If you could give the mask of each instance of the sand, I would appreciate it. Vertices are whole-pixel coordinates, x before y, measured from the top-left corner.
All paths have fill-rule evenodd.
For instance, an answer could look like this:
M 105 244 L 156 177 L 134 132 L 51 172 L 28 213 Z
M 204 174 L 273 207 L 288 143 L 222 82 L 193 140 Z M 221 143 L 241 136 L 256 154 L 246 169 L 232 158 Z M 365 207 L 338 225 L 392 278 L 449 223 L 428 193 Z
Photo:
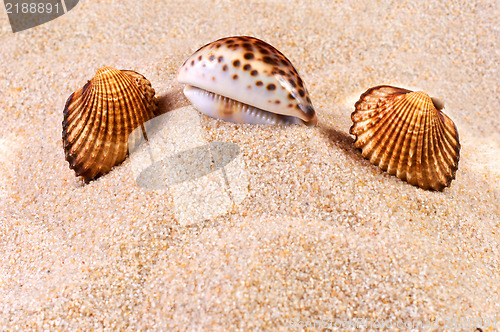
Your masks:
M 0 330 L 251 330 L 318 330 L 332 323 L 350 330 L 379 330 L 388 323 L 392 330 L 408 330 L 404 324 L 421 321 L 420 330 L 500 330 L 500 149 L 499 118 L 500 8 L 498 2 L 388 1 L 157 1 L 82 1 L 66 15 L 36 28 L 12 34 L 5 11 L 0 9 L 0 106 Z M 291 60 L 305 82 L 320 120 L 317 128 L 238 125 L 218 121 L 196 113 L 182 94 L 182 86 L 175 81 L 176 70 L 189 55 L 204 44 L 229 35 L 252 35 L 271 43 Z M 389 175 L 362 158 L 348 132 L 354 103 L 365 90 L 381 83 L 422 90 L 445 101 L 445 111 L 458 126 L 462 151 L 455 182 L 442 192 L 423 191 Z M 166 126 L 159 129 L 169 140 L 157 139 L 100 179 L 86 185 L 67 167 L 61 141 L 62 112 L 66 99 L 103 65 L 135 70 L 148 77 L 160 98 Z M 233 154 L 222 157 L 220 167 L 191 175 L 189 181 L 156 188 L 137 180 L 142 172 L 155 170 L 145 157 L 148 152 L 172 172 L 180 172 L 174 158 L 201 146 L 211 147 L 210 154 L 218 154 L 216 146 L 234 147 Z M 195 142 L 184 137 L 196 134 Z

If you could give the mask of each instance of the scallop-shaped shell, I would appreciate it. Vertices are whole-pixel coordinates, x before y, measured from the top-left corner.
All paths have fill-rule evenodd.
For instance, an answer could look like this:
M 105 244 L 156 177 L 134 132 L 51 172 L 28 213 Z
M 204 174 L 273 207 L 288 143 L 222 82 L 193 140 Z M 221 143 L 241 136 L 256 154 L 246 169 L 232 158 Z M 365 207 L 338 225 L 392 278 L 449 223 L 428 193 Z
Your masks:
M 263 41 L 256 38 L 245 36 L 237 36 L 220 39 L 204 46 L 188 58 L 178 71 L 177 80 L 181 83 L 187 84 L 184 93 L 199 111 L 210 116 L 232 122 L 260 124 L 273 123 L 304 123 L 310 125 L 316 124 L 316 115 L 306 88 L 296 69 L 284 55 L 272 46 Z
M 71 94 L 65 105 L 62 136 L 66 159 L 77 176 L 82 176 L 87 183 L 110 171 L 112 167 L 120 163 L 125 159 L 128 152 L 128 135 L 137 127 L 154 117 L 157 107 L 157 102 L 154 96 L 155 92 L 150 83 L 144 76 L 133 71 L 125 70 L 119 70 L 109 67 L 103 67 L 98 70 L 94 78 L 77 91 Z
M 454 178 L 458 166 L 460 146 L 457 129 L 452 120 L 441 111 L 444 105 L 423 92 L 414 92 L 405 89 L 389 86 L 377 86 L 366 91 L 355 105 L 355 110 L 351 116 L 353 123 L 349 133 L 356 135 L 355 147 L 361 149 L 363 157 L 369 159 L 371 163 L 407 182 L 424 189 L 442 190 L 449 185 Z

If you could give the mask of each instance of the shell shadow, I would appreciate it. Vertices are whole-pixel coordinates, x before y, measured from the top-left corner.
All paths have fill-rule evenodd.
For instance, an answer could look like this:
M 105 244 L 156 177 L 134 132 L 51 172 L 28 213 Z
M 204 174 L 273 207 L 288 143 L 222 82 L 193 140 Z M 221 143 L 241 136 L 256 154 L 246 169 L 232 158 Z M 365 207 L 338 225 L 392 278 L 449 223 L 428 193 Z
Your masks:
M 224 167 L 233 161 L 241 152 L 240 148 L 236 143 L 222 142 L 211 142 L 211 143 L 184 151 L 155 162 L 140 173 L 136 180 L 137 186 L 147 189 L 165 189 L 176 184 L 197 179 L 220 169 L 224 171 Z
M 320 133 L 328 138 L 331 142 L 331 143 L 340 148 L 349 156 L 357 161 L 362 161 L 368 165 L 372 165 L 364 159 L 361 154 L 359 150 L 354 147 L 354 138 L 349 134 L 332 127 L 322 124 L 318 125 Z
M 167 91 L 165 94 L 158 96 L 158 109 L 155 115 L 158 116 L 179 108 L 181 108 L 190 105 L 189 101 L 186 98 L 183 93 L 183 85 L 175 85 L 172 89 Z

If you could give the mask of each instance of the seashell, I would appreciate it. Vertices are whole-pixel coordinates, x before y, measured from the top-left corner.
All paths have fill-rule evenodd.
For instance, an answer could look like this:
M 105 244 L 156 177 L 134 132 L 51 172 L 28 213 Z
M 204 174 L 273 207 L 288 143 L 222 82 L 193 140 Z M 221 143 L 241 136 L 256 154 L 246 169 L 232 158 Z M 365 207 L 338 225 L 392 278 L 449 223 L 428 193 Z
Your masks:
M 454 122 L 440 110 L 445 106 L 441 101 L 430 97 L 424 92 L 416 92 L 392 86 L 378 86 L 365 91 L 355 105 L 355 110 L 351 116 L 353 124 L 349 132 L 356 136 L 355 147 L 361 149 L 363 157 L 369 159 L 371 163 L 407 182 L 424 189 L 442 190 L 449 185 L 454 178 L 458 166 L 460 146 L 458 132 Z
M 276 124 L 301 123 L 309 125 L 315 125 L 317 121 L 316 115 L 306 88 L 296 69 L 284 55 L 272 46 L 263 41 L 256 38 L 245 36 L 237 36 L 220 39 L 202 47 L 187 59 L 177 72 L 177 81 L 186 84 L 184 94 L 200 112 L 212 117 L 238 123 L 263 124 Z
M 148 80 L 140 74 L 129 70 L 119 70 L 109 67 L 103 67 L 98 70 L 95 76 L 81 88 L 70 95 L 65 105 L 62 136 L 66 159 L 77 176 L 82 176 L 87 183 L 110 171 L 112 167 L 120 163 L 125 159 L 128 152 L 128 135 L 137 127 L 154 117 L 157 109 L 157 101 L 154 96 L 155 92 Z

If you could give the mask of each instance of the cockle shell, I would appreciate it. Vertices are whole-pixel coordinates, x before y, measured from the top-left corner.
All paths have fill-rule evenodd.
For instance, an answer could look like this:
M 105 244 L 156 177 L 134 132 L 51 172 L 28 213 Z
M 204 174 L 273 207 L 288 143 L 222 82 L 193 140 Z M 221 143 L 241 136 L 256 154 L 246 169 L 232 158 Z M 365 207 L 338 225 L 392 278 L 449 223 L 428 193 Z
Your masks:
M 284 55 L 272 46 L 261 40 L 246 36 L 237 36 L 220 39 L 204 46 L 188 58 L 178 71 L 177 80 L 181 83 L 187 84 L 184 90 L 186 96 L 200 112 L 210 116 L 232 122 L 258 124 L 291 123 L 304 123 L 308 125 L 316 124 L 316 116 L 309 95 L 303 82 L 293 65 Z
M 349 133 L 356 135 L 355 147 L 361 149 L 363 157 L 369 159 L 371 163 L 378 166 L 389 173 L 411 184 L 425 189 L 442 190 L 449 185 L 454 178 L 458 166 L 460 146 L 457 128 L 452 120 L 440 110 L 445 106 L 436 99 L 430 97 L 424 92 L 416 92 L 392 86 L 378 86 L 365 91 L 355 105 L 355 110 L 351 116 L 353 123 Z
M 66 159 L 77 176 L 82 176 L 87 183 L 110 171 L 112 167 L 120 163 L 125 159 L 128 152 L 128 142 L 129 134 L 137 127 L 154 117 L 157 109 L 157 102 L 154 96 L 155 92 L 148 80 L 140 74 L 129 70 L 119 70 L 109 67 L 103 67 L 98 70 L 95 76 L 82 87 L 70 95 L 65 105 L 62 136 Z

